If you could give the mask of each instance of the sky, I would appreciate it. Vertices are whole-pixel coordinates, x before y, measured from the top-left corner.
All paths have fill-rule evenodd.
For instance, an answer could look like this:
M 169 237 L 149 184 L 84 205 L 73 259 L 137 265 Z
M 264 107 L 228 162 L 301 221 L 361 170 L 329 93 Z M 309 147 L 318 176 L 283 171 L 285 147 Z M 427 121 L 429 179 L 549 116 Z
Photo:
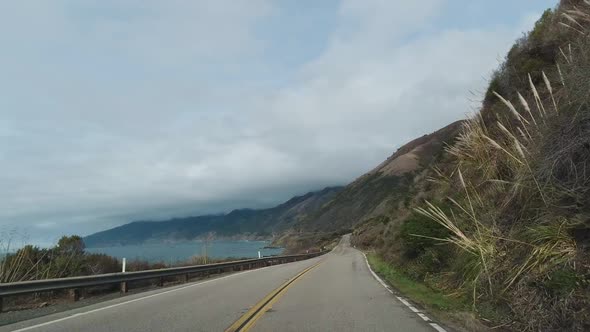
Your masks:
M 555 6 L 557 1 L 535 0 L 214 0 L 126 0 L 0 1 L 0 238 L 16 235 L 36 244 L 49 245 L 64 233 L 85 235 L 138 219 L 157 219 L 208 213 L 222 213 L 242 207 L 269 207 L 293 196 L 332 185 L 344 185 L 380 163 L 406 142 L 464 117 L 478 107 L 491 75 L 515 40 L 531 28 L 544 10 Z

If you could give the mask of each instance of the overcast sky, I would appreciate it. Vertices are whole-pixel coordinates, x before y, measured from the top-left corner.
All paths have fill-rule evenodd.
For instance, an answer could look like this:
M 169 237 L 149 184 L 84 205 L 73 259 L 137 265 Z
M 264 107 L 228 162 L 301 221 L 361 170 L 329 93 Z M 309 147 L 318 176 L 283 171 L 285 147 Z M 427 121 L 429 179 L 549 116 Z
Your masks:
M 556 0 L 370 0 L 213 0 L 207 1 L 21 0 L 0 2 L 0 232 L 16 229 L 35 243 L 48 244 L 64 233 L 87 234 L 137 219 L 152 219 L 203 213 L 225 212 L 238 207 L 267 207 L 294 196 L 329 185 L 346 184 L 385 159 L 403 143 L 466 116 L 481 97 L 491 73 L 515 39 L 531 28 L 544 9 L 555 6 Z

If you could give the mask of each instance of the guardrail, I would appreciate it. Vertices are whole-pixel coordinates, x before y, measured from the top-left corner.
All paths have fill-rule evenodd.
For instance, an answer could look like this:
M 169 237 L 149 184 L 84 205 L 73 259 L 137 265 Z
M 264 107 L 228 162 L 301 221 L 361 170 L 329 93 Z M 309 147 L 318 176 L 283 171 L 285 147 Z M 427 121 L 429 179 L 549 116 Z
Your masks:
M 253 259 L 229 262 L 181 267 L 168 268 L 140 271 L 114 273 L 97 275 L 52 279 L 5 283 L 0 283 L 0 312 L 2 312 L 3 297 L 14 296 L 68 289 L 72 290 L 70 294 L 74 301 L 79 300 L 79 289 L 84 288 L 112 284 L 120 284 L 120 291 L 125 294 L 128 290 L 128 282 L 135 281 L 153 279 L 159 279 L 158 285 L 163 286 L 163 277 L 179 276 L 183 276 L 183 281 L 188 282 L 193 275 L 207 276 L 211 274 L 233 271 L 239 271 L 303 260 L 319 256 L 329 252 L 327 251 L 296 255 L 265 257 L 258 259 Z

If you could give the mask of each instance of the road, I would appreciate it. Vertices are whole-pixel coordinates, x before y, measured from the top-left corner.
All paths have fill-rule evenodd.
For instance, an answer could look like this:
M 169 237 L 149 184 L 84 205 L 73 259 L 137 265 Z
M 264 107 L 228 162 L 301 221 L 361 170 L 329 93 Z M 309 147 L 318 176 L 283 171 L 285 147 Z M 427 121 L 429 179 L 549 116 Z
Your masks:
M 373 277 L 361 252 L 350 247 L 349 239 L 347 235 L 330 254 L 308 260 L 242 272 L 218 278 L 133 295 L 27 321 L 0 327 L 0 331 L 47 331 L 51 332 L 86 331 L 224 331 L 237 322 L 248 320 L 249 326 L 241 330 L 260 331 L 404 331 L 431 332 L 436 330 L 399 300 Z M 257 309 L 256 317 L 249 317 Z

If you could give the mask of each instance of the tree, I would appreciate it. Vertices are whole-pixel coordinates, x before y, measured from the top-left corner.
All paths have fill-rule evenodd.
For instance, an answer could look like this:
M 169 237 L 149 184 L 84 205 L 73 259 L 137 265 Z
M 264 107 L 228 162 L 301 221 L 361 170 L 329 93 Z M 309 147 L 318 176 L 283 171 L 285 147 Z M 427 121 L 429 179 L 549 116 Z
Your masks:
M 71 236 L 63 236 L 58 242 L 56 248 L 59 253 L 63 255 L 80 255 L 84 254 L 85 245 L 81 237 L 77 235 L 73 235 Z

